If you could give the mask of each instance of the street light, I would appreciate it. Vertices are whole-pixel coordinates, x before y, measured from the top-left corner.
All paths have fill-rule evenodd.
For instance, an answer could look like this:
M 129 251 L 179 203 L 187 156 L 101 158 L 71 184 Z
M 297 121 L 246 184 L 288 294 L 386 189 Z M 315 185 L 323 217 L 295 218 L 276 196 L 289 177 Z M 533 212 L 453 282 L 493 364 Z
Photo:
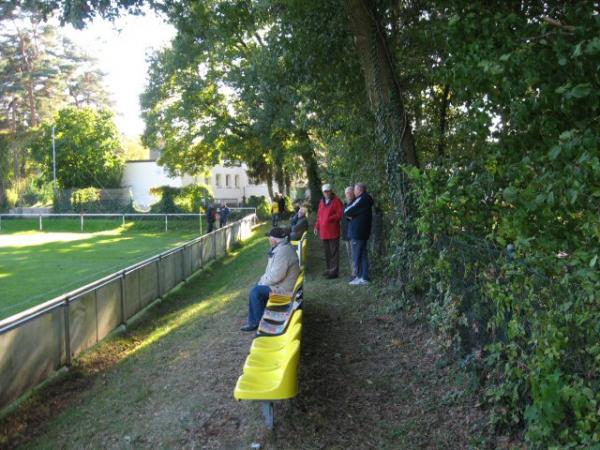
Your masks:
M 52 129 L 52 147 L 53 167 L 53 187 L 55 194 L 57 189 L 56 186 L 56 159 L 55 138 L 55 127 L 53 124 Z

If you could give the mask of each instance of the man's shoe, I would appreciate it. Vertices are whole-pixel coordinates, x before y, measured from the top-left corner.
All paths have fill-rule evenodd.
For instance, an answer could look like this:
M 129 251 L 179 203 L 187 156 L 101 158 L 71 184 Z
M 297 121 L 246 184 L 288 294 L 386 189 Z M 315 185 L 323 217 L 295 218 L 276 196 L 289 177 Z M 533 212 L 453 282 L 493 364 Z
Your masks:
M 358 285 L 360 284 L 360 280 L 362 279 L 359 278 L 354 278 L 353 280 L 349 282 L 349 285 L 354 285 L 352 286 Z
M 254 325 L 255 326 L 251 325 L 248 324 L 243 326 L 240 329 L 240 331 L 247 332 L 249 332 L 257 330 L 258 326 Z
M 357 285 L 368 285 L 371 283 L 367 280 L 361 279 L 359 279 L 359 283 L 358 281 Z

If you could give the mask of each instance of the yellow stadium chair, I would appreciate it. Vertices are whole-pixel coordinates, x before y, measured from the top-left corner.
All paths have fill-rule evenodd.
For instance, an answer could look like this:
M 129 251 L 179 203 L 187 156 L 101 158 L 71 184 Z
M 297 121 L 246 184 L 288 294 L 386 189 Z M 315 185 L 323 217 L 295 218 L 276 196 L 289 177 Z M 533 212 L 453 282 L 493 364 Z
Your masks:
M 298 369 L 300 342 L 295 340 L 285 347 L 285 352 L 280 363 L 279 367 L 273 370 L 263 370 L 256 368 L 251 368 L 245 369 L 244 373 L 238 379 L 234 392 L 234 397 L 238 400 L 280 400 L 292 398 L 297 395 L 298 390 L 297 367 Z

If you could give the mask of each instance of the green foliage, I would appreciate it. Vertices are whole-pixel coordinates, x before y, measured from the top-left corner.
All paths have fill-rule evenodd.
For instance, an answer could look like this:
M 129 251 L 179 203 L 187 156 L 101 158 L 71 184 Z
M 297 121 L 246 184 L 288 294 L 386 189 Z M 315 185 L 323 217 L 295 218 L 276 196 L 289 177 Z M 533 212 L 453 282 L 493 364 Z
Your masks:
M 122 175 L 124 161 L 121 155 L 120 136 L 114 123 L 112 113 L 106 110 L 96 110 L 89 108 L 78 109 L 69 107 L 61 110 L 54 121 L 43 124 L 33 145 L 34 154 L 43 165 L 45 176 L 51 180 L 53 171 L 51 146 L 52 138 L 52 127 L 55 126 L 56 160 L 57 179 L 61 187 L 66 189 L 87 187 L 108 188 L 119 187 Z
M 86 212 L 97 212 L 101 197 L 101 189 L 92 187 L 73 190 L 71 193 L 71 204 L 74 210 L 81 213 Z
M 152 212 L 161 213 L 198 213 L 205 208 L 207 204 L 213 201 L 213 197 L 210 187 L 201 184 L 190 185 L 183 188 L 179 188 L 168 186 L 163 186 L 152 188 L 151 193 L 160 198 L 152 207 Z
M 266 198 L 262 198 L 262 201 L 258 205 L 256 209 L 256 213 L 260 221 L 267 221 L 271 219 L 271 206 L 269 202 Z
M 265 196 L 258 197 L 253 195 L 251 195 L 247 200 L 246 202 L 247 206 L 252 207 L 257 207 L 262 203 L 265 201 Z

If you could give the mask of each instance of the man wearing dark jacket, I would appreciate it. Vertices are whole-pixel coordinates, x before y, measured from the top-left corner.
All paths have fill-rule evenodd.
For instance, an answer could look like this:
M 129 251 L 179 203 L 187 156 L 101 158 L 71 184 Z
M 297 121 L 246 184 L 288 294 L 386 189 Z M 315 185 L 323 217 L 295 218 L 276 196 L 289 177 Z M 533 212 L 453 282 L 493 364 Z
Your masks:
M 366 185 L 363 183 L 357 183 L 354 188 L 355 200 L 345 208 L 344 215 L 351 220 L 348 227 L 348 235 L 352 244 L 352 254 L 354 265 L 356 272 L 356 278 L 349 283 L 352 285 L 365 285 L 369 283 L 367 242 L 370 236 L 372 220 L 372 211 L 373 201 L 370 195 L 366 191 Z

